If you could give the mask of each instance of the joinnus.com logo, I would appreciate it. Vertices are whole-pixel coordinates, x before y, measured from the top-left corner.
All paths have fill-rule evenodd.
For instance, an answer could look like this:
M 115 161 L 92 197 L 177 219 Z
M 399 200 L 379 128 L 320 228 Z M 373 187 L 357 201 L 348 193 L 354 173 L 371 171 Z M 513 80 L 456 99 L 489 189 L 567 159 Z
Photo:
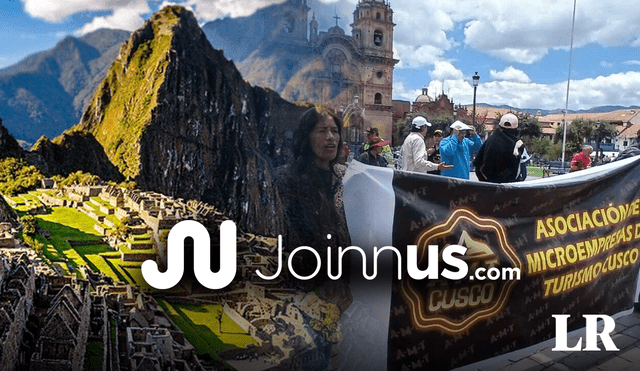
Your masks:
M 236 271 L 236 224 L 229 220 L 223 222 L 220 227 L 220 271 L 212 272 L 210 267 L 211 249 L 210 237 L 205 227 L 196 221 L 183 221 L 175 225 L 170 231 L 167 244 L 167 269 L 164 273 L 159 271 L 157 263 L 151 260 L 145 261 L 142 265 L 142 275 L 149 285 L 157 289 L 169 289 L 178 284 L 184 273 L 184 242 L 187 237 L 192 238 L 194 243 L 194 272 L 197 279 L 203 286 L 213 290 L 225 288 L 233 281 Z M 467 277 L 469 272 L 469 265 L 463 258 L 468 248 L 460 245 L 448 245 L 440 252 L 438 245 L 428 245 L 428 265 L 425 269 L 418 268 L 418 247 L 414 245 L 407 245 L 407 275 L 415 280 L 444 278 L 450 280 L 461 280 Z M 343 269 L 342 264 L 344 255 L 352 250 L 362 255 L 362 275 L 368 280 L 372 280 L 377 276 L 379 255 L 386 251 L 396 255 L 398 267 L 397 279 L 402 280 L 402 254 L 393 246 L 373 247 L 373 274 L 368 274 L 366 254 L 362 248 L 355 246 L 337 248 L 338 262 L 337 274 L 333 274 L 331 263 L 332 248 L 327 248 L 327 276 L 334 280 L 341 278 Z M 307 246 L 299 246 L 289 254 L 287 263 L 289 271 L 297 280 L 312 280 L 322 269 L 322 260 L 319 254 L 314 248 Z M 520 280 L 520 272 L 518 268 L 500 268 L 493 267 L 488 269 L 477 269 L 467 278 L 471 281 Z M 297 273 L 292 263 L 295 255 L 303 251 L 310 251 L 316 259 L 316 269 L 311 275 L 303 276 Z M 282 270 L 282 237 L 278 236 L 278 267 L 275 274 L 267 276 L 258 270 L 256 272 L 261 279 L 272 280 L 278 277 Z M 441 269 L 440 260 L 448 267 Z

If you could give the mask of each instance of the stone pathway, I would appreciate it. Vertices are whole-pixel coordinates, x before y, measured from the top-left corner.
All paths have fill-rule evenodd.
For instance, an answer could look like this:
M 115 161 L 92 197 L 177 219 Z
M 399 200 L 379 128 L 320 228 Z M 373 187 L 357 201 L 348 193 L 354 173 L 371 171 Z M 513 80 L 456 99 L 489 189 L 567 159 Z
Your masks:
M 553 340 L 549 345 L 533 353 L 524 350 L 501 356 L 466 367 L 460 370 L 472 370 L 491 371 L 495 370 L 514 371 L 582 371 L 586 370 L 595 371 L 628 371 L 640 370 L 640 313 L 637 308 L 633 313 L 616 319 L 616 326 L 611 339 L 620 350 L 616 351 L 564 352 L 551 350 L 555 346 Z M 584 331 L 569 337 L 568 346 L 572 347 L 577 343 L 576 336 L 584 336 Z M 599 341 L 599 348 L 604 349 Z

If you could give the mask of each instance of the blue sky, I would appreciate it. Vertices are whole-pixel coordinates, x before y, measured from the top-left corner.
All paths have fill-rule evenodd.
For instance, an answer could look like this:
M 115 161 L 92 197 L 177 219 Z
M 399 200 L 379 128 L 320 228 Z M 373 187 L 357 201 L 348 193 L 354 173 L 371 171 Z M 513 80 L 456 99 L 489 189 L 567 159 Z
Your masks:
M 414 100 L 425 85 L 431 96 L 444 90 L 456 103 L 471 104 L 473 97 L 471 77 L 476 70 L 481 77 L 477 93 L 477 102 L 493 104 L 507 104 L 518 108 L 564 109 L 568 72 L 573 0 L 557 0 L 394 0 L 391 4 L 394 11 L 394 57 L 401 60 L 394 72 L 394 99 Z M 78 36 L 101 27 L 135 30 L 162 5 L 177 3 L 192 9 L 201 23 L 225 16 L 235 17 L 249 15 L 257 9 L 283 0 L 179 0 L 171 2 L 139 0 L 3 0 L 0 4 L 0 68 L 14 64 L 29 54 L 51 48 L 66 35 Z M 640 105 L 640 6 L 629 0 L 606 2 L 599 0 L 577 0 L 569 109 L 583 109 L 603 105 Z M 339 23 L 348 34 L 357 0 L 307 0 L 323 31 L 336 23 L 332 18 L 336 12 L 341 18 Z

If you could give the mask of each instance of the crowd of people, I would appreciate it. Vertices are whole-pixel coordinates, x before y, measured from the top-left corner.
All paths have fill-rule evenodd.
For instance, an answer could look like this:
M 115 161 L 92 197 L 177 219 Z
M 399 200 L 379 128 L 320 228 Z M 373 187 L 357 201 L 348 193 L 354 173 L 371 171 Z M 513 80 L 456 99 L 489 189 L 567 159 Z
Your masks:
M 348 165 L 344 163 L 342 120 L 329 109 L 315 106 L 304 113 L 294 134 L 290 162 L 278 171 L 278 184 L 286 219 L 287 229 L 285 246 L 311 246 L 323 248 L 330 246 L 350 246 L 342 198 L 342 178 Z M 420 172 L 464 179 L 469 179 L 471 158 L 475 155 L 473 163 L 478 180 L 496 183 L 516 182 L 526 179 L 526 165 L 530 158 L 518 133 L 518 118 L 513 114 L 505 114 L 501 118 L 498 126 L 484 142 L 472 127 L 458 120 L 449 126 L 450 134 L 444 137 L 442 130 L 429 131 L 433 125 L 420 115 L 412 119 L 409 134 L 401 146 L 397 167 L 405 171 Z M 372 127 L 367 130 L 367 140 L 356 160 L 371 166 L 394 167 L 394 161 L 389 142 L 380 137 L 378 129 Z M 591 146 L 586 146 L 572 159 L 571 172 L 591 167 Z M 313 271 L 315 266 L 306 267 L 305 262 L 316 260 L 300 258 L 301 272 Z M 322 251 L 318 251 L 322 257 L 326 254 Z M 321 231 L 317 225 L 323 226 Z

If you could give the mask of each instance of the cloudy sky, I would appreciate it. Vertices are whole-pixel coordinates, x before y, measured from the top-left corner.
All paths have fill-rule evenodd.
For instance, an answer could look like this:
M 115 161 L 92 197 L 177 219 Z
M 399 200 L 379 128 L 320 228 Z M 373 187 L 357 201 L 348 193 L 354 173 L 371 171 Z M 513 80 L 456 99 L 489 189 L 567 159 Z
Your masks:
M 471 77 L 476 70 L 481 78 L 476 97 L 479 103 L 505 104 L 521 108 L 557 109 L 565 107 L 573 8 L 573 0 L 393 0 L 391 4 L 394 11 L 394 57 L 400 61 L 394 72 L 394 99 L 414 100 L 424 86 L 428 86 L 430 95 L 444 91 L 457 103 L 470 104 L 474 98 Z M 604 105 L 640 105 L 640 9 L 635 1 L 577 0 L 569 102 L 569 109 L 584 109 Z M 13 64 L 31 53 L 51 48 L 66 35 L 79 35 L 103 27 L 134 30 L 167 1 L 126 0 L 3 0 L 0 4 L 0 69 Z M 257 9 L 283 0 L 174 0 L 192 9 L 202 23 L 226 16 L 237 17 L 249 15 Z M 324 30 L 336 23 L 332 17 L 337 13 L 340 17 L 339 24 L 350 34 L 350 25 L 357 0 L 307 0 Z

